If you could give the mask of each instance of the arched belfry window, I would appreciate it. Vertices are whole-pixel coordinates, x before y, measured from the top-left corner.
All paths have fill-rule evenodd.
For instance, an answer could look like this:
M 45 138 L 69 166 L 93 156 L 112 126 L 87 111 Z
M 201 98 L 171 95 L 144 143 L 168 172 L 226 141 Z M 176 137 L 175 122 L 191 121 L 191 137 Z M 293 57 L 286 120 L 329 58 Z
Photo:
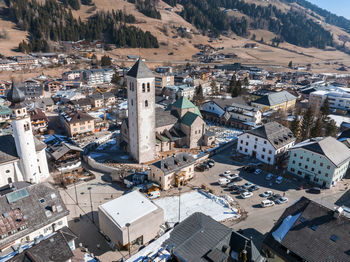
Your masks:
M 145 92 L 145 83 L 143 83 L 142 86 L 142 92 Z
M 147 92 L 150 92 L 150 83 L 147 83 Z

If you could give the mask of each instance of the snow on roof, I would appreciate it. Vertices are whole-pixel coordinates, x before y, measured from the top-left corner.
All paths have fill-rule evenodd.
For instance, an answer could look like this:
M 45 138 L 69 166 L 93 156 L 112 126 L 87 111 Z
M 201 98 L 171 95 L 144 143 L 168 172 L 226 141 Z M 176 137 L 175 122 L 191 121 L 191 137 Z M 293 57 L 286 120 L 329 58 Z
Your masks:
M 133 191 L 120 197 L 110 201 L 98 207 L 100 210 L 109 215 L 116 225 L 120 228 L 124 227 L 127 223 L 131 223 L 139 219 L 156 210 L 158 207 L 149 200 L 141 193 L 138 191 Z
M 287 234 L 297 220 L 301 214 L 301 212 L 293 216 L 290 215 L 285 218 L 282 223 L 277 230 L 272 233 L 272 235 L 277 242 L 281 243 L 283 239 Z

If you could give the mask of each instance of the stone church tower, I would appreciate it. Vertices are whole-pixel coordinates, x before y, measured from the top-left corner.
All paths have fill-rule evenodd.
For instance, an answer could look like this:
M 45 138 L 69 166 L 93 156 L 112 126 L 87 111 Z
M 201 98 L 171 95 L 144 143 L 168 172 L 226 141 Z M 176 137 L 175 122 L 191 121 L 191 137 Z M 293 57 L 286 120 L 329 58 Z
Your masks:
M 128 107 L 128 118 L 129 140 L 129 151 L 132 157 L 139 163 L 144 163 L 155 159 L 155 82 L 155 76 L 140 58 L 129 71 L 127 74 L 127 85 Z

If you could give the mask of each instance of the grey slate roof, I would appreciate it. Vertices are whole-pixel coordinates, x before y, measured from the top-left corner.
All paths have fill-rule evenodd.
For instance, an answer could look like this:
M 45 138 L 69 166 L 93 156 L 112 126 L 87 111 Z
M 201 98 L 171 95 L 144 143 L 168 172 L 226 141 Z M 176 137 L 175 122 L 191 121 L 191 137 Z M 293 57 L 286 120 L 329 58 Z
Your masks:
M 276 122 L 269 122 L 262 126 L 245 132 L 268 140 L 272 145 L 276 149 L 278 149 L 296 140 L 296 139 L 291 131 L 286 127 Z
M 255 103 L 260 104 L 268 106 L 272 106 L 287 102 L 287 101 L 291 101 L 295 99 L 296 99 L 296 97 L 286 91 L 280 91 L 282 92 L 271 93 L 263 96 L 252 102 Z
M 5 136 L 0 136 L 0 163 L 3 163 L 17 160 L 18 159 L 18 155 L 16 150 L 15 143 L 14 139 L 12 135 L 3 135 Z
M 69 213 L 64 204 L 57 189 L 48 183 L 41 183 L 39 184 L 30 185 L 24 189 L 28 191 L 28 196 L 13 202 L 9 203 L 7 198 L 8 194 L 0 197 L 0 214 L 8 213 L 12 210 L 19 209 L 23 215 L 24 221 L 27 226 L 27 228 L 0 240 L 0 248 L 37 230 L 43 227 L 52 225 L 52 223 L 68 215 Z M 44 203 L 39 202 L 40 199 L 45 199 Z M 56 212 L 51 208 L 54 206 L 56 207 Z M 48 215 L 48 211 L 52 211 L 50 215 Z
M 174 116 L 172 115 L 170 111 L 167 111 L 161 108 L 156 108 L 155 116 L 156 122 L 156 128 L 164 126 L 173 125 L 179 120 Z
M 165 173 L 163 174 L 168 174 L 174 172 L 183 168 L 190 165 L 194 164 L 195 160 L 192 155 L 191 155 L 187 153 L 179 153 L 174 156 L 171 156 L 160 160 L 152 164 L 153 165 L 160 169 Z
M 20 103 L 24 101 L 25 99 L 25 94 L 16 86 L 14 82 L 12 82 L 12 86 L 10 90 L 7 94 L 7 100 L 11 102 L 12 104 L 13 105 L 17 103 Z
M 45 262 L 52 261 L 56 262 L 61 261 L 67 261 L 74 256 L 72 251 L 69 246 L 65 237 L 65 232 L 60 230 L 55 232 L 52 236 L 42 241 L 30 248 L 25 250 L 8 261 L 13 262 Z
M 50 146 L 50 150 L 47 150 L 50 155 L 56 160 L 60 159 L 63 156 L 67 153 L 72 150 L 72 151 L 76 151 L 80 152 L 84 151 L 82 149 L 76 146 L 68 144 L 64 142 L 54 147 L 52 146 Z
M 154 77 L 154 74 L 152 72 L 145 64 L 142 60 L 143 59 L 138 59 L 138 60 L 129 71 L 128 70 L 127 76 L 130 76 L 134 78 L 150 78 Z
M 322 155 L 329 159 L 335 166 L 340 166 L 347 161 L 349 161 L 350 157 L 350 149 L 344 144 L 332 137 L 327 137 L 325 138 L 320 138 L 308 140 L 301 143 L 293 147 L 294 148 L 302 148 Z
M 286 261 L 296 262 L 297 261 L 322 262 L 327 262 L 350 261 L 350 219 L 343 215 L 336 219 L 333 217 L 334 211 L 302 196 L 300 200 L 288 208 L 284 212 L 263 242 L 263 246 L 266 246 L 271 249 Z M 280 243 L 275 240 L 271 233 L 277 230 L 284 220 L 289 215 L 293 216 L 302 213 L 292 226 Z M 338 236 L 336 241 L 330 240 L 332 235 Z M 290 250 L 289 254 L 286 253 L 286 249 Z M 296 254 L 299 258 L 292 255 L 292 253 Z
M 216 98 L 218 99 L 212 99 L 212 102 L 216 103 L 219 106 L 224 110 L 226 110 L 226 106 L 227 107 L 234 105 L 247 106 L 249 107 L 248 103 L 241 97 L 237 97 L 233 98 L 227 99 L 222 99 Z
M 173 254 L 183 261 L 191 262 L 210 261 L 220 262 L 221 261 L 226 261 L 227 255 L 221 250 L 225 247 L 238 253 L 242 252 L 246 247 L 247 255 L 247 262 L 261 262 L 266 261 L 259 253 L 252 240 L 234 231 L 210 217 L 198 212 L 193 214 L 176 226 L 170 234 L 170 236 L 162 245 L 167 247 L 169 249 L 173 249 Z

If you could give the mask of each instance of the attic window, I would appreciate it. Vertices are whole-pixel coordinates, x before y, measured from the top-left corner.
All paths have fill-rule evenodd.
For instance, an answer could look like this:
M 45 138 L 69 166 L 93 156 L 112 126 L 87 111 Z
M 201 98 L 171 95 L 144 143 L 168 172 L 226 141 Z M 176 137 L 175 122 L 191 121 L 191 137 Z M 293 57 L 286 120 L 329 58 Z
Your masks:
M 52 193 L 51 195 L 51 199 L 55 199 L 57 197 L 55 193 Z
M 40 203 L 45 203 L 45 199 L 44 198 L 40 198 L 42 199 L 39 199 Z
M 334 242 L 336 242 L 338 240 L 338 236 L 337 235 L 333 235 L 329 238 Z

